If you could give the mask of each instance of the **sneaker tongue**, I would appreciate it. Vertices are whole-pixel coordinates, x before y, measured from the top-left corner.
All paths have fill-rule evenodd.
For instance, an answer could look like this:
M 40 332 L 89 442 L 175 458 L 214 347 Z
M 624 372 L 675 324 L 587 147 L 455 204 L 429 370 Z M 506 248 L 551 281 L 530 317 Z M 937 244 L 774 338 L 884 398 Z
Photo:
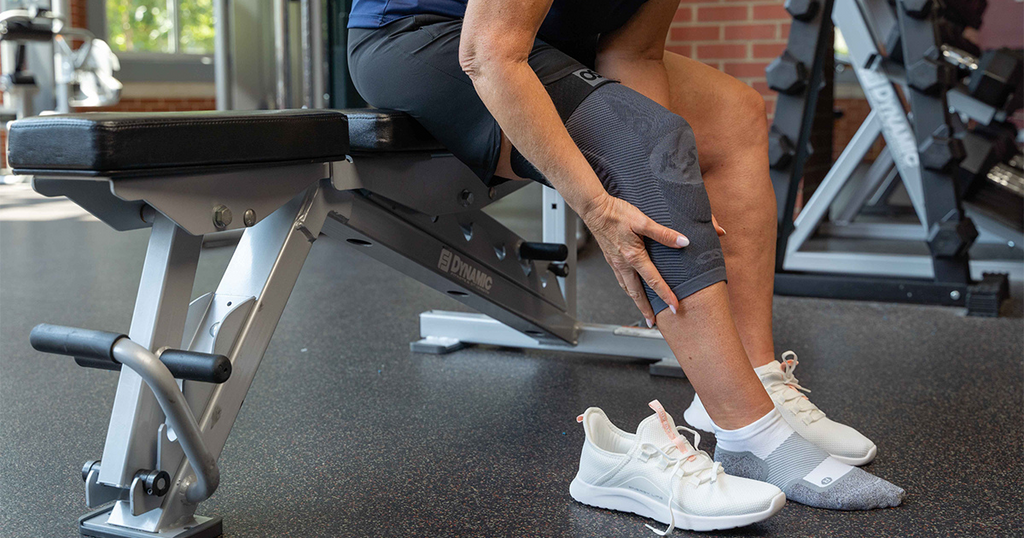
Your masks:
M 783 364 L 777 361 L 773 361 L 755 369 L 755 371 L 759 377 L 763 380 L 769 379 L 774 380 L 782 380 L 784 375 L 783 368 Z
M 637 439 L 642 443 L 649 443 L 656 446 L 661 447 L 671 442 L 672 440 L 664 429 L 657 414 L 653 414 L 642 421 L 637 428 Z M 674 422 L 670 416 L 667 417 L 673 431 L 675 427 Z
M 676 432 L 676 426 L 671 416 L 666 413 L 664 416 L 670 428 L 667 432 L 657 412 L 642 421 L 639 425 L 636 432 L 638 443 L 648 443 L 662 449 L 666 449 L 670 450 L 671 445 L 679 449 L 678 443 L 682 443 L 683 447 L 687 449 L 685 452 L 693 451 L 692 445 L 683 437 Z M 675 437 L 676 441 L 669 435 L 669 430 Z

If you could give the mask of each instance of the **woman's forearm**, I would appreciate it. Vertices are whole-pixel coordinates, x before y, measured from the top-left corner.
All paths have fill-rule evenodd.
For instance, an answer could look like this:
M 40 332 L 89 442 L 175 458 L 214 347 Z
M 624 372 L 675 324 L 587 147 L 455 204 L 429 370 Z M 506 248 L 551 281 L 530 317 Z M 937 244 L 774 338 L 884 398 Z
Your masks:
M 479 95 L 510 141 L 556 188 L 572 208 L 584 218 L 600 204 L 607 194 L 599 179 L 571 138 L 547 92 L 536 75 L 525 61 L 499 59 L 481 62 L 467 70 Z

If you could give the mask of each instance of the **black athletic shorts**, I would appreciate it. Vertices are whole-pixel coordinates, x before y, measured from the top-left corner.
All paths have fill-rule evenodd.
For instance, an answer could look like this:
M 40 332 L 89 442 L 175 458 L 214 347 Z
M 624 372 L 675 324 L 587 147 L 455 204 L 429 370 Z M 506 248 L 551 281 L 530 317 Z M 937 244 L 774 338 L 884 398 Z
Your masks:
M 349 30 L 348 52 L 350 72 L 357 90 L 372 106 L 403 111 L 415 117 L 432 135 L 478 175 L 489 186 L 505 181 L 494 174 L 500 155 L 500 127 L 480 99 L 470 79 L 460 68 L 458 55 L 463 20 L 434 15 L 418 15 L 397 20 L 377 29 L 354 28 Z M 537 39 L 527 61 L 545 86 L 581 69 L 592 68 L 596 54 L 596 37 L 593 41 L 560 43 L 557 47 Z

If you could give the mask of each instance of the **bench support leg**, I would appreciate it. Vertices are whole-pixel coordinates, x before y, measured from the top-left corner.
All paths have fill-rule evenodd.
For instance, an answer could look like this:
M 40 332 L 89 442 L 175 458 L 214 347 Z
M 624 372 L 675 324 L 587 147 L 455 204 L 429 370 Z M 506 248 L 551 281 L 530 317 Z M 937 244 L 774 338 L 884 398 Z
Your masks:
M 232 364 L 232 375 L 226 383 L 215 385 L 183 381 L 183 392 L 197 417 L 204 444 L 213 456 L 219 458 L 235 420 L 314 240 L 318 237 L 327 214 L 320 187 L 315 186 L 245 232 L 215 293 L 195 299 L 191 309 L 174 304 L 175 331 L 161 345 L 177 346 L 181 343 L 195 351 L 226 353 Z M 143 455 L 149 458 L 150 469 L 158 464 L 172 476 L 170 491 L 163 497 L 160 507 L 138 515 L 132 514 L 128 502 L 118 501 L 109 510 L 84 516 L 79 527 L 83 535 L 105 537 L 132 537 L 151 536 L 189 538 L 217 536 L 220 528 L 219 520 L 194 516 L 197 505 L 186 502 L 184 493 L 195 476 L 176 443 L 168 438 L 161 411 L 157 408 L 144 413 L 138 409 L 133 415 L 112 417 L 112 432 L 119 433 L 132 424 L 148 437 L 127 453 L 132 457 Z M 159 320 L 167 317 L 171 305 L 157 302 L 153 307 Z M 189 238 L 194 244 L 197 260 L 202 237 Z M 186 264 L 195 274 L 195 262 L 168 265 L 180 269 Z M 147 312 L 140 298 L 135 317 Z M 177 288 L 187 288 L 186 301 L 193 285 L 190 279 L 187 286 L 180 282 Z M 101 470 L 117 470 L 103 460 Z M 151 252 L 147 257 L 147 268 L 156 259 Z M 144 269 L 143 288 L 149 283 Z M 154 237 L 161 230 L 154 226 Z M 134 321 L 132 339 L 136 335 Z
M 162 347 L 180 347 L 188 304 L 192 289 L 203 238 L 190 235 L 167 218 L 157 213 L 152 229 L 130 329 L 128 335 L 133 341 L 154 351 Z M 154 434 L 163 419 L 163 415 L 152 393 L 139 375 L 128 367 L 121 370 L 102 458 L 103 464 L 98 481 L 103 484 L 121 488 L 129 488 L 137 469 L 155 469 L 156 441 Z

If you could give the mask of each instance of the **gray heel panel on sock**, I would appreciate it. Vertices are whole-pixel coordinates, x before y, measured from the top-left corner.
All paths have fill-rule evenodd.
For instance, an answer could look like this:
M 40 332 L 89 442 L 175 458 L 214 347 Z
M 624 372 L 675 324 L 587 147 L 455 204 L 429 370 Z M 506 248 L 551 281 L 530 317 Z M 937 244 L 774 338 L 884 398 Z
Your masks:
M 727 474 L 760 481 L 767 481 L 769 473 L 768 465 L 765 461 L 758 458 L 750 452 L 732 452 L 717 447 L 714 454 L 714 460 L 720 462 L 723 468 Z

